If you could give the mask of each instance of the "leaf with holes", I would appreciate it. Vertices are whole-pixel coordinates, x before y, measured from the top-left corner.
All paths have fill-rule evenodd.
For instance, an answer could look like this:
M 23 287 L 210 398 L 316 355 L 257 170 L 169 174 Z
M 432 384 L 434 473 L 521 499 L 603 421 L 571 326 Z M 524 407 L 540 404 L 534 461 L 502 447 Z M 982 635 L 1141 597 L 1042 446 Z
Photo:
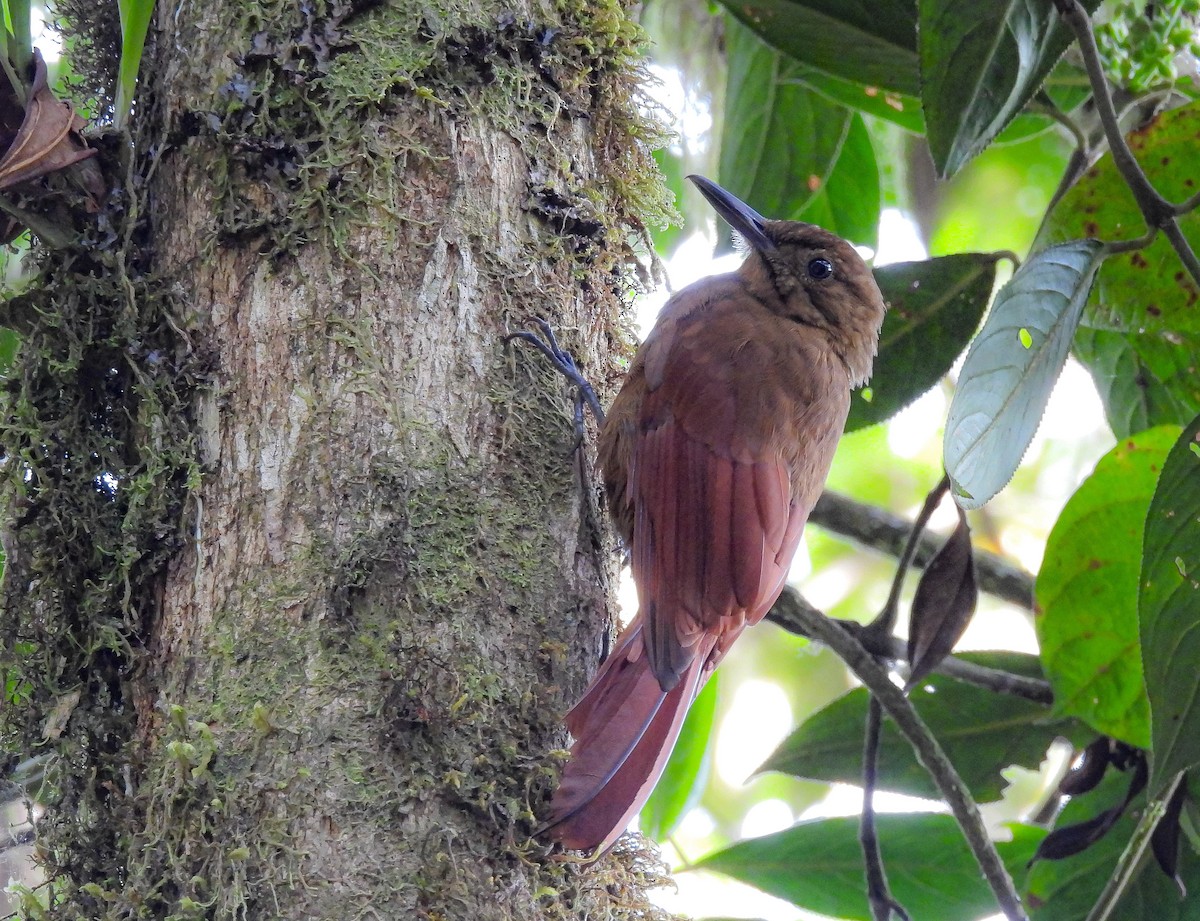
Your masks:
M 1094 277 L 1107 251 L 1096 240 L 1079 240 L 1041 250 L 1024 263 L 999 293 L 984 326 L 967 354 L 948 416 L 944 440 L 944 464 L 952 482 L 952 491 L 961 508 L 980 508 L 1009 482 L 1036 431 L 1051 391 L 1061 371 Z
M 1200 415 L 1187 426 L 1168 454 L 1146 517 L 1138 602 L 1142 655 L 1151 714 L 1152 796 L 1158 795 L 1178 772 L 1200 764 L 1200 669 L 1200 580 Z

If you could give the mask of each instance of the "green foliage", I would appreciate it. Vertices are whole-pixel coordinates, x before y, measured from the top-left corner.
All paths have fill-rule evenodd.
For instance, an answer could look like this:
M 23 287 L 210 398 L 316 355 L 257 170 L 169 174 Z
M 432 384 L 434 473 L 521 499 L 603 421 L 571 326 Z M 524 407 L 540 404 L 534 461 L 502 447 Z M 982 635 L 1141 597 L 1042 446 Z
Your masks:
M 701 859 L 697 868 L 716 870 L 811 911 L 855 921 L 870 921 L 856 819 L 836 818 L 798 824 L 780 833 L 746 841 Z M 916 813 L 907 815 L 882 815 L 877 818 L 883 853 L 896 897 L 915 918 L 971 918 L 987 913 L 994 904 L 954 821 L 949 816 Z M 998 846 L 1011 873 L 1016 874 L 1030 859 L 1043 833 L 1032 827 L 1012 826 L 1013 840 Z
M 855 392 L 845 430 L 853 431 L 885 420 L 934 386 L 947 373 L 976 330 L 990 296 L 996 273 L 996 258 L 990 254 L 960 254 L 925 261 L 895 264 L 876 269 L 875 276 L 889 308 L 880 337 L 879 351 L 869 390 Z
M 121 23 L 122 43 L 117 85 L 117 94 L 114 108 L 116 126 L 121 127 L 128 117 L 134 96 L 134 92 L 146 37 L 154 6 L 154 0 L 117 0 Z
M 1042 657 L 1060 712 L 1078 716 L 1100 732 L 1143 747 L 1150 745 L 1149 709 L 1143 682 L 1137 611 L 1138 576 L 1146 511 L 1166 455 L 1179 434 L 1178 426 L 1164 426 L 1123 440 L 1107 454 L 1066 504 L 1047 542 L 1046 555 L 1036 584 L 1040 614 L 1036 622 Z
M 1200 763 L 1200 633 L 1196 628 L 1200 609 L 1200 450 L 1200 415 L 1181 434 L 1166 459 L 1146 517 L 1138 602 L 1141 642 L 1151 717 L 1152 753 L 1151 796 L 1161 791 L 1177 773 Z
M 979 0 L 966 16 L 960 0 L 919 0 L 919 41 L 922 93 L 930 149 L 939 173 L 945 176 L 957 172 L 968 160 L 989 144 L 1032 98 L 1070 42 L 1070 35 L 1050 0 L 1015 4 L 1005 0 Z M 1087 0 L 1084 6 L 1093 11 L 1101 0 Z
M 1031 912 L 1032 921 L 1085 921 L 1098 897 L 1111 877 L 1114 867 L 1133 832 L 1138 809 L 1144 808 L 1146 798 L 1135 799 L 1127 811 L 1100 840 L 1081 853 L 1059 860 L 1039 860 L 1028 871 L 1023 893 Z M 1200 901 L 1194 897 L 1182 898 L 1175 884 L 1156 868 L 1151 860 L 1143 864 L 1119 903 L 1115 917 L 1123 921 L 1200 921 Z M 1058 818 L 1059 827 L 1091 820 L 1123 799 L 1130 782 L 1129 774 L 1111 771 L 1100 786 L 1085 795 L 1072 798 Z M 1190 894 L 1200 891 L 1200 856 L 1186 844 L 1181 852 L 1180 875 Z
M 882 91 L 918 96 L 919 86 L 916 46 L 916 11 L 913 3 L 902 0 L 871 2 L 864 0 L 767 0 L 750 6 L 737 2 L 725 3 L 729 10 L 763 39 L 788 57 L 837 77 Z
M 691 705 L 682 728 L 680 740 L 671 754 L 660 781 L 640 814 L 640 827 L 645 834 L 657 840 L 665 839 L 672 833 L 681 819 L 698 801 L 711 769 L 714 721 L 721 677 L 718 672 L 707 684 Z
M 859 116 L 802 84 L 792 62 L 757 38 L 753 32 L 728 17 L 727 45 L 728 65 L 728 96 L 740 102 L 727 112 L 724 123 L 718 176 L 728 190 L 764 214 L 823 224 L 851 239 L 873 244 L 880 210 L 879 176 L 870 137 Z
M 1054 739 L 1060 736 L 1086 741 L 1090 734 L 1075 720 L 1052 714 L 1046 706 L 1016 697 L 1003 695 L 934 674 L 923 680 L 911 695 L 918 712 L 942 744 L 978 802 L 999 800 L 1006 784 L 1000 774 L 1000 769 L 1013 764 L 1036 770 Z M 861 687 L 848 693 L 807 719 L 779 747 L 761 769 L 831 783 L 861 784 L 863 732 L 869 694 Z M 926 798 L 936 797 L 937 789 L 893 723 L 886 722 L 882 734 L 879 782 L 880 789 Z M 1034 677 L 1041 674 L 1035 657 L 1013 653 L 990 653 L 965 656 L 976 663 Z
M 1199 0 L 1173 0 L 1152 4 L 1139 0 L 1122 0 L 1111 13 L 1110 19 L 1096 28 L 1097 41 L 1103 51 L 1106 73 L 1114 83 L 1136 93 L 1142 93 L 1163 85 L 1173 84 L 1179 77 L 1174 59 L 1181 53 L 1200 54 L 1200 41 L 1197 37 L 1196 22 L 1200 9 Z

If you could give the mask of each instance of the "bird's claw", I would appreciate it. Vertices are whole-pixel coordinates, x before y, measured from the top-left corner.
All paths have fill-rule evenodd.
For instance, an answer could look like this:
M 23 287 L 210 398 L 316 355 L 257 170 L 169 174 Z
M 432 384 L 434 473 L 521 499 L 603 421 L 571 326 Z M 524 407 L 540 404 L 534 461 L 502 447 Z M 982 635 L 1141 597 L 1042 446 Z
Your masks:
M 541 318 L 535 318 L 531 321 L 539 328 L 540 334 L 527 330 L 523 330 L 508 334 L 502 339 L 506 343 L 518 339 L 531 345 L 544 355 L 556 369 L 577 388 L 574 403 L 574 428 L 576 437 L 570 453 L 577 451 L 583 443 L 585 434 L 584 417 L 585 403 L 599 425 L 603 425 L 605 417 L 593 388 L 579 369 L 572 355 L 561 347 L 549 323 Z

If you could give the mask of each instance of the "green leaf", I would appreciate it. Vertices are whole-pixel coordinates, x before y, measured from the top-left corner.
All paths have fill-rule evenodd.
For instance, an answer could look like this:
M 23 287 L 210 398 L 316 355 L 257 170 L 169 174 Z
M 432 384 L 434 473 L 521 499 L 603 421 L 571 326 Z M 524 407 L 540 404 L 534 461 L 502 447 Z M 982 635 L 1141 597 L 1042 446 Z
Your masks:
M 874 275 L 889 306 L 880 337 L 879 351 L 870 385 L 871 398 L 868 402 L 860 391 L 853 395 L 845 431 L 853 431 L 886 420 L 936 384 L 950 369 L 978 326 L 994 285 L 996 257 L 990 254 L 960 254 L 917 262 L 899 263 L 874 269 Z
M 1184 425 L 1200 411 L 1200 377 L 1195 373 L 1200 364 L 1200 336 L 1178 334 L 1168 337 L 1153 333 L 1123 333 L 1081 326 L 1075 336 L 1074 355 L 1088 368 L 1103 402 L 1110 427 L 1118 438 L 1162 424 Z
M 0 379 L 8 378 L 20 344 L 20 336 L 15 330 L 5 327 L 0 327 Z
M 1200 291 L 1185 270 L 1167 239 L 1161 235 L 1148 248 L 1112 256 L 1101 270 L 1085 321 L 1090 326 L 1140 335 L 1155 335 L 1172 344 L 1177 336 L 1200 337 Z M 1084 237 L 1101 237 L 1108 240 L 1135 238 L 1145 233 L 1145 223 L 1130 191 L 1114 165 L 1111 154 L 1104 155 L 1053 208 L 1040 239 L 1047 242 Z M 1159 114 L 1150 124 L 1128 136 L 1130 147 L 1158 191 L 1170 200 L 1182 200 L 1196 192 L 1196 138 L 1200 131 L 1200 102 Z M 1200 210 L 1179 216 L 1179 226 L 1194 249 L 1200 249 Z
M 1084 739 L 1091 734 L 1073 719 L 1053 716 L 1047 707 L 1020 698 L 999 694 L 936 674 L 926 677 L 912 692 L 911 699 L 978 802 L 999 800 L 1006 785 L 999 772 L 1012 764 L 1036 770 L 1053 739 L 1063 735 Z M 816 781 L 862 785 L 863 728 L 869 697 L 867 690 L 858 687 L 811 716 L 784 741 L 761 768 Z M 884 722 L 881 736 L 879 788 L 925 798 L 939 798 L 937 788 L 891 720 Z M 1040 676 L 1037 657 L 1015 653 L 986 653 L 963 656 L 971 661 L 1021 674 Z
M 919 50 L 923 103 L 931 152 L 939 174 L 944 177 L 954 174 L 1003 130 L 1038 90 L 1073 38 L 1050 0 L 977 0 L 967 13 L 960 0 L 919 0 Z M 1099 0 L 1084 0 L 1089 12 L 1099 6 Z
M 852 112 L 847 132 L 835 163 L 825 183 L 817 189 L 799 215 L 800 219 L 820 226 L 848 240 L 874 248 L 877 244 L 878 227 L 881 208 L 881 194 L 880 175 L 870 134 L 861 115 Z
M 794 78 L 834 102 L 863 113 L 891 122 L 916 134 L 924 134 L 925 128 L 924 118 L 918 97 L 892 92 L 887 92 L 856 82 L 840 78 L 792 60 L 791 65 Z
M 825 188 L 851 128 L 852 113 L 795 81 L 788 59 L 759 40 L 754 33 L 727 16 L 728 83 L 717 180 L 732 193 L 771 218 L 797 220 L 817 190 Z
M 19 75 L 24 73 L 32 60 L 33 52 L 31 24 L 31 0 L 3 0 L 4 32 L 4 50 L 12 69 L 12 73 Z M 23 99 L 23 93 L 18 95 Z
M 672 833 L 682 818 L 699 799 L 706 784 L 711 765 L 713 730 L 720 676 L 719 670 L 712 677 L 690 707 L 681 730 L 679 740 L 672 752 L 662 775 L 640 814 L 640 830 L 654 840 L 662 841 Z
M 1143 680 L 1137 605 L 1142 536 L 1148 507 L 1162 466 L 1180 428 L 1166 425 L 1123 440 L 1100 460 L 1063 509 L 1048 540 L 1036 587 L 1039 614 L 1035 621 L 1044 667 L 1054 691 L 1057 711 L 1083 719 L 1097 731 L 1145 749 L 1150 743 L 1149 709 Z
M 1105 885 L 1111 877 L 1121 853 L 1128 842 L 1145 802 L 1145 795 L 1138 798 L 1103 838 L 1081 853 L 1059 860 L 1040 860 L 1029 870 L 1022 894 L 1034 921 L 1085 921 Z M 1112 918 L 1116 921 L 1200 921 L 1200 900 L 1193 897 L 1181 900 L 1176 886 L 1150 861 L 1146 861 L 1120 901 Z M 1086 795 L 1072 798 L 1056 819 L 1056 827 L 1083 822 L 1121 801 L 1129 784 L 1130 774 L 1111 771 L 1101 785 Z M 1189 846 L 1181 847 L 1179 872 L 1190 894 L 1200 891 L 1200 860 Z
M 122 32 L 122 47 L 118 73 L 117 93 L 114 105 L 115 123 L 118 128 L 122 126 L 129 116 L 146 37 L 154 5 L 154 0 L 117 0 Z
M 920 92 L 916 48 L 916 11 L 911 0 L 759 0 L 751 4 L 736 0 L 722 0 L 727 9 L 765 41 L 792 59 L 847 81 L 915 97 Z
M 1023 264 L 1000 292 L 980 334 L 967 354 L 948 416 L 944 440 L 944 461 L 958 503 L 965 509 L 979 508 L 1009 482 L 1035 433 L 1051 391 L 1062 368 L 1096 272 L 1106 253 L 1096 240 L 1079 240 L 1042 250 Z M 1022 329 L 1033 339 L 1029 348 L 1021 342 Z
M 1138 606 L 1146 686 L 1151 709 L 1152 769 L 1149 793 L 1156 796 L 1172 779 L 1176 773 L 1200 763 L 1200 632 L 1200 509 L 1200 456 L 1192 450 L 1200 440 L 1200 415 L 1182 433 L 1167 457 L 1146 518 Z
M 810 911 L 841 918 L 868 921 L 871 917 L 865 894 L 866 890 L 857 818 L 835 818 L 798 824 L 783 832 L 741 842 L 701 860 L 696 867 L 721 872 Z M 953 819 L 945 814 L 877 815 L 881 848 L 894 896 L 914 918 L 956 919 L 977 917 L 995 911 L 995 902 Z M 1014 840 L 996 845 L 1011 873 L 1018 873 L 1031 856 L 1044 832 L 1028 826 L 1012 825 Z

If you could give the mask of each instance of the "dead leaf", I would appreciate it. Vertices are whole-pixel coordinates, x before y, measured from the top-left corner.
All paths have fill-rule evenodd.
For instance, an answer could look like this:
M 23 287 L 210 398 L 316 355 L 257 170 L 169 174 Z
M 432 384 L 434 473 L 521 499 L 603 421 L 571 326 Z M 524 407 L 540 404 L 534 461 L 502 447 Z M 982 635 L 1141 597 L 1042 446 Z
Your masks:
M 969 527 L 963 510 L 955 505 L 959 515 L 958 526 L 927 566 L 918 585 L 912 604 L 907 653 L 910 669 L 909 688 L 934 669 L 950 652 L 963 634 L 974 612 L 978 597 Z

